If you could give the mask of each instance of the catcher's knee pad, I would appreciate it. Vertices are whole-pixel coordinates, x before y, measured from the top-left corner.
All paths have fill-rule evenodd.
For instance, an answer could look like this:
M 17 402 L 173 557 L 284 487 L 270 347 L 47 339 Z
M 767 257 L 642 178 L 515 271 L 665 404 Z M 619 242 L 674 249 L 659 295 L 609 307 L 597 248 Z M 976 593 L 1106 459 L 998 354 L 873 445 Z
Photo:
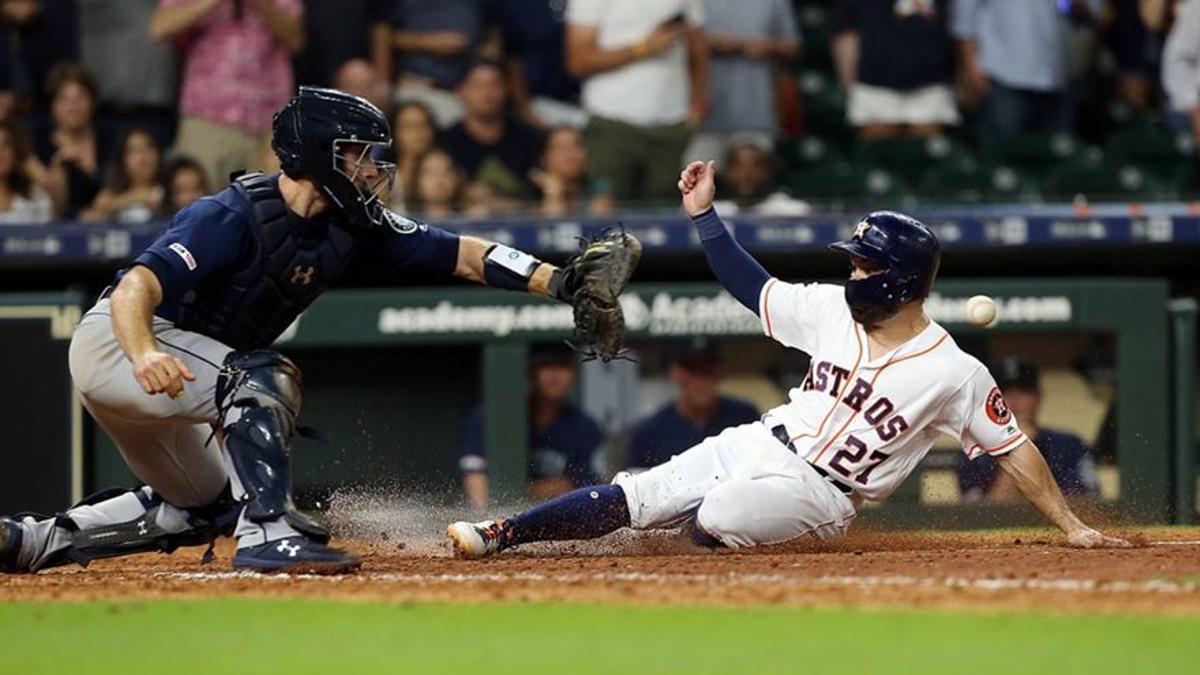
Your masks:
M 227 485 L 215 501 L 207 506 L 185 509 L 168 504 L 147 485 L 136 489 L 113 488 L 93 494 L 54 517 L 56 526 L 70 533 L 70 545 L 37 562 L 32 571 L 74 562 L 85 567 L 93 560 L 147 552 L 170 553 L 182 546 L 195 546 L 213 542 L 218 536 L 231 534 L 242 506 L 234 500 Z M 112 515 L 112 523 L 92 526 L 81 525 L 71 513 L 86 505 Z M 211 559 L 211 547 L 204 560 Z
M 300 409 L 302 380 L 299 368 L 287 357 L 269 349 L 247 352 L 233 352 L 226 359 L 217 387 L 218 404 L 223 419 L 234 419 L 224 427 L 225 444 L 238 477 L 247 491 L 246 517 L 255 522 L 265 522 L 282 518 L 305 535 L 322 542 L 329 539 L 328 532 L 319 523 L 296 511 L 292 497 L 290 457 L 291 441 L 296 432 L 296 419 Z

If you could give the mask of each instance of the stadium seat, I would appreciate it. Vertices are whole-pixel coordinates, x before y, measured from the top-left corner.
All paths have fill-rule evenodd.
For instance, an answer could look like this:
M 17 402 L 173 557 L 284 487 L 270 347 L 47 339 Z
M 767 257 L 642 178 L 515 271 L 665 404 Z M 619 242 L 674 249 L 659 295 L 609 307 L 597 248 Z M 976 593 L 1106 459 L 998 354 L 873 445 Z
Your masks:
M 1059 165 L 1048 173 L 1043 185 L 1044 195 L 1050 198 L 1070 198 L 1080 194 L 1094 200 L 1115 199 L 1145 199 L 1161 197 L 1165 191 L 1162 186 L 1138 166 L 1106 158 L 1098 149 L 1090 148 L 1077 160 Z
M 807 124 L 811 131 L 821 135 L 849 138 L 851 131 L 846 119 L 846 107 L 845 96 L 831 76 L 827 73 L 816 70 L 806 70 L 801 72 L 797 79 L 797 83 L 804 98 Z
M 1021 135 L 1002 141 L 983 140 L 984 156 L 994 163 L 1012 166 L 1021 172 L 1037 176 L 1048 174 L 1057 165 L 1074 160 L 1079 155 L 1082 146 L 1078 139 L 1067 133 L 1037 133 Z
M 838 146 L 832 139 L 813 135 L 809 135 L 798 139 L 790 139 L 778 141 L 776 145 L 776 154 L 780 164 L 780 168 L 786 171 L 802 171 L 807 170 L 842 160 L 842 153 Z
M 819 201 L 832 202 L 834 206 L 870 204 L 881 207 L 888 203 L 898 203 L 908 198 L 909 193 L 906 185 L 892 173 L 880 168 L 858 165 L 846 162 L 836 162 L 826 166 L 792 174 L 788 182 L 792 189 L 792 193 L 801 198 Z
M 1195 149 L 1191 134 L 1187 132 L 1174 132 L 1160 124 L 1140 124 L 1117 133 L 1110 138 L 1105 146 L 1105 154 L 1109 157 L 1139 166 L 1149 173 L 1160 178 L 1169 178 L 1183 165 L 1190 165 L 1192 155 Z
M 828 3 L 805 2 L 796 7 L 796 18 L 800 31 L 802 50 L 802 61 L 805 67 L 820 69 L 832 72 L 833 68 L 832 55 L 832 39 L 833 35 L 832 10 Z
M 855 150 L 856 161 L 863 164 L 883 166 L 890 169 L 907 171 L 922 170 L 940 162 L 948 161 L 959 149 L 952 140 L 944 136 L 934 136 L 925 138 L 905 137 L 857 142 Z
M 959 203 L 977 203 L 993 201 L 1014 202 L 1027 201 L 1037 196 L 1036 187 L 1030 179 L 1015 169 L 1006 165 L 995 165 L 983 163 L 967 155 L 963 155 L 933 166 L 924 172 L 920 181 L 920 195 L 922 199 Z

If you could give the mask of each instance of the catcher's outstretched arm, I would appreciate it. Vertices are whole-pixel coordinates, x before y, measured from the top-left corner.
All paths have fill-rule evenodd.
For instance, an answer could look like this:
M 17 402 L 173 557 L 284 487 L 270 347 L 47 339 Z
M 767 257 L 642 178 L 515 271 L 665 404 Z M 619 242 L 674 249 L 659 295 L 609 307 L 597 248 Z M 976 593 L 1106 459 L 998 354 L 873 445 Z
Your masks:
M 521 251 L 499 244 L 468 236 L 461 236 L 460 241 L 455 276 L 502 289 L 524 291 L 547 297 L 553 297 L 550 281 L 558 268 Z

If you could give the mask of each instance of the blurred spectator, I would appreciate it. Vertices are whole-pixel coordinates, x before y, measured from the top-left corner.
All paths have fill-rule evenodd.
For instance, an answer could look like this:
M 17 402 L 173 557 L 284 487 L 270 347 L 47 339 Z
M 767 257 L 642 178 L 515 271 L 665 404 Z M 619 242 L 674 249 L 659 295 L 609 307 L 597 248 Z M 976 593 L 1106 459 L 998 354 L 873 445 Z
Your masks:
M 729 427 L 759 420 L 759 412 L 751 403 L 719 395 L 718 390 L 721 377 L 721 363 L 719 354 L 711 345 L 688 343 L 676 346 L 670 355 L 669 378 L 678 388 L 678 397 L 636 425 L 632 433 L 627 453 L 626 465 L 628 470 L 644 470 L 666 462 L 672 457 Z
M 952 87 L 953 59 L 947 24 L 948 0 L 847 0 L 842 4 L 834 50 L 839 81 L 848 94 L 847 117 L 864 140 L 905 135 L 938 135 L 944 126 L 958 124 L 959 116 Z
M 157 40 L 173 39 L 185 57 L 176 152 L 190 156 L 206 168 L 211 185 L 225 184 L 232 172 L 255 167 L 261 137 L 268 134 L 273 114 L 289 100 L 295 89 L 290 57 L 300 51 L 305 41 L 301 0 L 161 0 L 150 21 L 150 34 Z
M 1025 356 L 1011 356 L 997 363 L 991 371 L 1018 426 L 1042 453 L 1057 483 L 1066 496 L 1098 495 L 1098 485 L 1094 461 L 1080 437 L 1064 432 L 1041 428 L 1038 423 L 1038 413 L 1041 403 L 1040 379 L 1037 366 Z M 965 501 L 1017 499 L 1019 493 L 1012 479 L 1000 473 L 995 459 L 985 454 L 972 460 L 959 453 L 958 476 L 961 492 Z
M 388 85 L 386 80 L 380 76 L 376 68 L 370 61 L 356 58 L 346 61 L 335 71 L 332 86 L 337 89 L 363 98 L 368 100 L 384 111 L 389 109 Z
M 1116 97 L 1138 110 L 1149 110 L 1158 98 L 1158 88 L 1157 84 L 1162 62 L 1162 53 L 1170 18 L 1172 1 L 1168 0 L 1110 0 L 1110 11 L 1107 18 L 1107 43 L 1113 55 L 1117 70 Z
M 495 0 L 495 9 L 507 60 L 508 85 L 513 105 L 526 122 L 543 129 L 558 126 L 584 127 L 588 118 L 579 104 L 580 84 L 565 68 L 565 0 Z
M 722 157 L 731 135 L 754 133 L 771 142 L 777 137 L 779 130 L 775 92 L 775 65 L 796 58 L 799 52 L 799 35 L 790 0 L 744 0 L 734 3 L 723 0 L 704 0 L 706 38 L 711 59 L 708 113 L 687 152 L 687 158 L 701 160 Z
M 1173 26 L 1167 39 L 1163 55 L 1162 74 L 1162 84 L 1167 96 L 1171 111 L 1189 119 L 1194 138 L 1200 142 L 1200 2 L 1192 1 L 1183 3 L 1179 9 Z
M 417 162 L 414 172 L 414 189 L 411 197 L 405 197 L 409 212 L 430 220 L 455 216 L 463 210 L 466 182 L 462 172 L 448 153 L 441 149 L 436 148 L 428 151 Z
M 145 30 L 158 0 L 76 0 L 79 7 L 82 62 L 87 64 L 98 86 L 99 119 L 119 128 L 130 124 L 149 128 L 160 147 L 169 144 L 174 137 L 176 120 L 175 114 L 177 69 L 174 50 L 170 46 L 152 40 Z
M 561 126 L 550 131 L 547 135 L 539 167 L 532 171 L 531 177 L 541 192 L 540 213 L 545 216 L 558 217 L 574 213 L 604 214 L 612 210 L 613 203 L 604 183 L 597 181 L 591 181 L 587 174 L 587 153 L 581 132 L 573 127 Z
M 394 4 L 393 0 L 304 0 L 305 45 L 295 58 L 294 65 L 297 84 L 328 87 L 336 81 L 335 74 L 340 65 L 353 60 L 365 60 L 384 83 L 389 82 L 391 77 L 392 59 L 390 19 Z
M 168 164 L 164 181 L 166 192 L 164 203 L 164 213 L 169 216 L 173 215 L 200 198 L 211 193 L 211 189 L 207 179 L 207 174 L 199 164 L 189 157 L 177 157 Z
M 49 222 L 53 216 L 53 207 L 48 195 L 34 183 L 26 167 L 31 154 L 29 141 L 24 132 L 14 121 L 0 118 L 0 224 L 37 224 Z
M 534 350 L 530 355 L 529 436 L 528 476 L 530 480 L 529 495 L 539 501 L 552 498 L 575 488 L 598 483 L 598 477 L 593 466 L 602 437 L 602 431 L 597 423 L 569 400 L 579 371 L 574 351 L 562 345 Z M 489 501 L 483 411 L 478 409 L 467 420 L 466 443 L 460 462 L 464 489 L 471 504 L 480 509 L 486 508 Z
M 395 0 L 392 14 L 393 46 L 399 53 L 396 102 L 419 101 L 430 107 L 441 128 L 454 124 L 462 115 L 462 105 L 454 93 L 470 66 L 483 37 L 483 22 L 479 0 Z
M 0 119 L 9 117 L 19 108 L 24 108 L 38 92 L 37 85 L 41 80 L 32 72 L 25 54 L 25 44 L 28 36 L 23 34 L 23 30 L 41 14 L 40 0 L 18 0 L 0 3 Z
M 951 28 L 953 34 L 959 41 L 961 68 L 969 104 L 982 103 L 982 131 L 986 140 L 998 140 L 1025 132 L 1042 131 L 1066 131 L 1070 129 L 1072 110 L 1067 88 L 1068 78 L 1069 19 L 1076 12 L 1088 11 L 1084 0 L 955 0 Z
M 415 185 L 418 166 L 422 157 L 434 147 L 437 141 L 438 130 L 432 114 L 426 106 L 417 102 L 409 102 L 400 105 L 395 113 L 392 127 L 395 141 L 397 170 L 389 201 L 390 208 L 403 214 L 409 206 L 406 202 L 415 194 Z
M 102 178 L 102 167 L 107 164 L 110 154 L 110 140 L 107 134 L 98 132 L 94 117 L 97 90 L 90 76 L 82 66 L 72 63 L 62 63 L 51 71 L 47 85 L 51 100 L 50 126 L 34 138 L 35 153 L 40 161 L 34 178 L 45 186 L 54 204 L 56 214 L 70 218 L 76 217 L 80 211 L 90 205 L 100 190 Z
M 590 119 L 584 135 L 593 176 L 610 183 L 615 199 L 674 200 L 677 196 L 676 186 L 683 153 L 693 130 L 698 127 L 707 111 L 709 59 L 703 33 L 704 14 L 701 0 L 661 0 L 652 4 L 639 0 L 569 0 L 567 15 L 567 70 L 583 81 L 582 104 Z
M 80 214 L 80 220 L 87 222 L 114 221 L 125 223 L 139 223 L 151 220 L 162 208 L 164 193 L 161 172 L 161 152 L 153 134 L 144 128 L 134 127 L 124 133 L 117 145 L 117 152 L 108 168 L 105 184 L 89 208 Z
M 750 213 L 773 216 L 803 216 L 811 212 L 811 206 L 806 202 L 794 198 L 777 188 L 775 177 L 775 157 L 757 140 L 742 141 L 735 136 L 723 159 L 724 168 L 721 174 L 722 197 L 717 206 L 721 213 L 733 214 L 740 213 Z
M 497 63 L 480 60 L 471 67 L 457 89 L 464 108 L 463 119 L 443 133 L 441 143 L 474 184 L 484 189 L 499 202 L 530 198 L 535 193 L 529 177 L 541 152 L 542 140 L 539 132 L 510 113 L 506 106 L 503 72 Z
M 49 104 L 49 95 L 41 85 L 48 80 L 55 66 L 64 62 L 78 62 L 80 58 L 80 31 L 77 0 L 4 0 L 0 5 L 0 13 L 13 32 L 7 56 L 14 59 L 21 78 L 21 96 L 32 96 L 36 109 L 44 109 Z

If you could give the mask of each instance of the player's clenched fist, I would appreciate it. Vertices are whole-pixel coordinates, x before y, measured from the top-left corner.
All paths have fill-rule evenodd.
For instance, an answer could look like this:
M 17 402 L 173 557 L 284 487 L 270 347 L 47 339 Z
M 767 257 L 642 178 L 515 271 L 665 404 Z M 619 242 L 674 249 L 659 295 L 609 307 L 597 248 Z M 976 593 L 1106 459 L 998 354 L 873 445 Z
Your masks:
M 134 361 L 134 374 L 139 383 L 147 394 L 152 395 L 166 393 L 173 399 L 183 392 L 183 381 L 194 382 L 197 378 L 181 360 L 173 356 L 157 351 L 149 351 Z
M 1128 548 L 1133 545 L 1126 540 L 1105 535 L 1089 527 L 1085 527 L 1067 534 L 1067 545 L 1078 548 Z
M 714 161 L 704 162 L 696 161 L 689 164 L 681 173 L 678 187 L 682 195 L 683 210 L 691 216 L 696 216 L 706 211 L 711 207 L 715 194 L 715 176 L 716 170 Z

